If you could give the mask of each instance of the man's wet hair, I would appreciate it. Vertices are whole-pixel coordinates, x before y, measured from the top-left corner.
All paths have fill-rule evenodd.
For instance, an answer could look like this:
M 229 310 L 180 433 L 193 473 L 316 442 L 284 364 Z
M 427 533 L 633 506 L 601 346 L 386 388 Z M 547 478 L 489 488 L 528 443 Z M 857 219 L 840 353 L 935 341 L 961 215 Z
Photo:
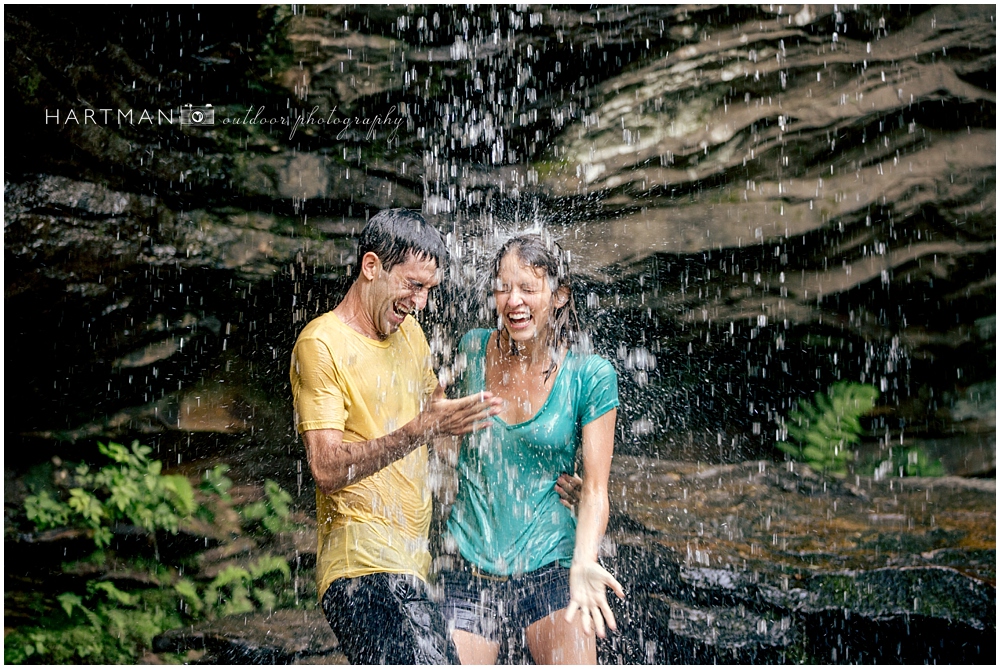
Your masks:
M 363 229 L 359 237 L 357 268 L 355 272 L 355 279 L 361 275 L 361 260 L 367 252 L 371 252 L 378 256 L 384 268 L 388 273 L 395 265 L 406 262 L 408 255 L 412 253 L 417 260 L 434 260 L 439 268 L 444 268 L 447 257 L 447 251 L 442 235 L 417 212 L 401 208 L 381 210 L 371 218 Z

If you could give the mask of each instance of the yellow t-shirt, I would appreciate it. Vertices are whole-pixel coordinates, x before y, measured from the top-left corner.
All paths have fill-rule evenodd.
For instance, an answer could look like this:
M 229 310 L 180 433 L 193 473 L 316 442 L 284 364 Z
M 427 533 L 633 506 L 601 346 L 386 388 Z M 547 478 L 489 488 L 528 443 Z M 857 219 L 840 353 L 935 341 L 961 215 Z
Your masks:
M 382 341 L 370 339 L 348 327 L 331 311 L 311 321 L 301 332 L 293 350 L 290 373 L 297 431 L 324 429 L 342 430 L 344 442 L 362 442 L 389 434 L 414 419 L 439 384 L 431 366 L 430 348 L 418 323 L 408 316 L 397 331 Z M 316 578 L 320 599 L 333 580 L 383 572 L 412 574 L 426 580 L 431 560 L 427 542 L 431 513 L 431 494 L 427 484 L 427 445 L 423 445 L 380 471 L 333 494 L 316 491 L 318 542 Z

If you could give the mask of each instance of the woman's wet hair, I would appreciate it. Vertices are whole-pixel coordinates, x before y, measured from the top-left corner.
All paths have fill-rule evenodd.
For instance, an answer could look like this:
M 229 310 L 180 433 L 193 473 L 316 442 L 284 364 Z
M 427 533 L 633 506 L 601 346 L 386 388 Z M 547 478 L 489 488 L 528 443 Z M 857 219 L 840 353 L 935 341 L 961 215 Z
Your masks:
M 557 367 L 557 351 L 563 347 L 569 348 L 580 339 L 581 329 L 575 305 L 566 255 L 554 240 L 543 234 L 529 233 L 516 236 L 505 242 L 496 254 L 493 265 L 493 280 L 497 279 L 503 259 L 510 253 L 514 253 L 521 262 L 531 267 L 543 270 L 554 297 L 558 288 L 565 287 L 568 294 L 567 302 L 561 308 L 554 305 L 549 321 L 549 332 L 545 343 L 550 351 L 551 364 L 545 373 L 547 378 Z M 518 354 L 516 343 L 510 340 L 511 353 Z M 496 343 L 501 347 L 502 327 Z
M 434 260 L 439 268 L 443 268 L 447 258 L 447 251 L 442 235 L 417 212 L 404 209 L 387 209 L 379 212 L 371 217 L 359 236 L 357 260 L 356 279 L 361 274 L 361 260 L 367 252 L 371 252 L 378 256 L 384 269 L 388 272 L 396 265 L 405 262 L 411 252 L 418 260 Z

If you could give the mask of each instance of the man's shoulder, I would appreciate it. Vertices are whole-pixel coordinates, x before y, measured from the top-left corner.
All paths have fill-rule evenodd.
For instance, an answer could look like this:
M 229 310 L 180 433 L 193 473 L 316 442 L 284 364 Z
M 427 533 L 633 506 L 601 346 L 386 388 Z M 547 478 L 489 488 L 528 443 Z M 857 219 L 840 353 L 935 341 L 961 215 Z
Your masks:
M 392 338 L 400 338 L 412 344 L 414 342 L 422 342 L 426 344 L 426 336 L 421 325 L 412 315 L 408 315 L 400 325 L 398 331 L 389 337 Z
M 339 319 L 332 310 L 314 318 L 305 326 L 299 334 L 297 340 L 310 339 L 324 339 L 332 333 L 341 331 L 341 323 Z

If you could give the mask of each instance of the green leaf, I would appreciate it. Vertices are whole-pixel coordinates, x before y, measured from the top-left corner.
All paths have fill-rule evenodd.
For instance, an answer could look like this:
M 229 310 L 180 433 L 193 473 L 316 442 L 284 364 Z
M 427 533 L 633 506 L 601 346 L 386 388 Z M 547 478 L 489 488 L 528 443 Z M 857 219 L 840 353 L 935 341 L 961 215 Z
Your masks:
M 823 435 L 816 432 L 809 432 L 806 435 L 805 443 L 823 451 L 832 450 L 831 440 Z
M 109 442 L 106 446 L 99 442 L 98 445 L 99 451 L 114 461 L 119 463 L 128 462 L 130 458 L 130 454 L 126 448 L 120 444 L 112 442 Z
M 266 516 L 268 512 L 266 503 L 262 500 L 245 505 L 239 509 L 240 516 L 245 520 L 255 521 L 260 520 Z
M 802 453 L 808 464 L 813 465 L 818 465 L 818 469 L 825 469 L 830 459 L 831 452 L 808 445 L 803 448 Z
M 69 592 L 59 594 L 56 598 L 65 612 L 67 616 L 71 616 L 75 607 L 83 608 L 83 601 L 80 596 Z
M 244 568 L 233 565 L 229 565 L 217 575 L 215 579 L 210 583 L 209 587 L 213 589 L 218 589 L 235 583 L 240 584 L 251 581 L 253 576 Z
M 90 584 L 88 588 L 95 592 L 103 592 L 109 600 L 127 606 L 135 606 L 138 601 L 138 597 L 122 591 L 117 588 L 112 582 L 105 581 Z
M 782 442 L 775 443 L 778 449 L 806 462 L 815 468 L 836 475 L 846 474 L 846 464 L 854 459 L 854 453 L 850 446 L 859 442 L 863 431 L 859 420 L 860 416 L 872 409 L 879 392 L 871 386 L 849 382 L 839 382 L 830 386 L 826 393 L 816 392 L 812 403 L 800 397 L 797 409 L 790 410 L 784 426 L 792 443 Z
M 291 578 L 290 568 L 285 558 L 278 556 L 266 555 L 261 557 L 249 566 L 249 571 L 254 580 L 271 573 L 277 573 L 283 576 L 286 580 Z
M 291 495 L 272 480 L 269 479 L 265 481 L 265 492 L 275 514 L 281 518 L 287 518 L 290 514 L 289 506 L 292 501 Z
M 109 545 L 113 536 L 109 527 L 99 527 L 94 529 L 93 537 L 95 544 L 99 547 L 105 547 Z
M 833 405 L 828 395 L 817 391 L 814 395 L 814 399 L 817 410 L 821 414 L 829 413 L 833 412 Z
M 201 598 L 195 585 L 190 579 L 183 579 L 174 584 L 174 589 L 184 600 L 189 606 L 197 612 L 201 612 L 204 608 L 204 603 Z
M 255 588 L 253 594 L 253 598 L 257 600 L 261 608 L 269 611 L 275 609 L 277 602 L 277 595 L 271 590 L 260 588 Z
M 152 448 L 145 445 L 141 445 L 139 441 L 135 440 L 137 441 L 133 441 L 132 449 L 138 458 L 144 461 L 148 459 L 149 454 L 152 453 Z
M 194 491 L 190 483 L 186 477 L 178 475 L 162 476 L 163 487 L 172 494 L 174 506 L 178 513 L 184 516 L 192 514 L 195 510 L 197 506 L 194 495 Z
M 244 586 L 238 586 L 233 589 L 232 594 L 227 598 L 223 604 L 221 613 L 226 616 L 242 614 L 252 612 L 255 608 L 249 597 L 249 590 Z
M 796 458 L 801 457 L 801 449 L 797 446 L 794 445 L 787 442 L 776 442 L 776 446 L 782 451 Z
M 70 496 L 68 503 L 70 509 L 79 515 L 90 525 L 96 526 L 102 517 L 106 515 L 103 507 L 99 500 L 94 496 L 81 488 L 75 488 L 70 490 Z
M 68 505 L 54 499 L 49 492 L 44 490 L 35 496 L 28 496 L 25 500 L 25 509 L 28 520 L 35 524 L 37 529 L 47 529 L 64 526 L 68 523 L 71 509 Z
M 205 492 L 211 494 L 217 494 L 225 501 L 229 501 L 230 498 L 228 492 L 232 486 L 232 481 L 224 475 L 231 469 L 228 465 L 220 464 L 204 473 L 202 482 L 200 488 Z

